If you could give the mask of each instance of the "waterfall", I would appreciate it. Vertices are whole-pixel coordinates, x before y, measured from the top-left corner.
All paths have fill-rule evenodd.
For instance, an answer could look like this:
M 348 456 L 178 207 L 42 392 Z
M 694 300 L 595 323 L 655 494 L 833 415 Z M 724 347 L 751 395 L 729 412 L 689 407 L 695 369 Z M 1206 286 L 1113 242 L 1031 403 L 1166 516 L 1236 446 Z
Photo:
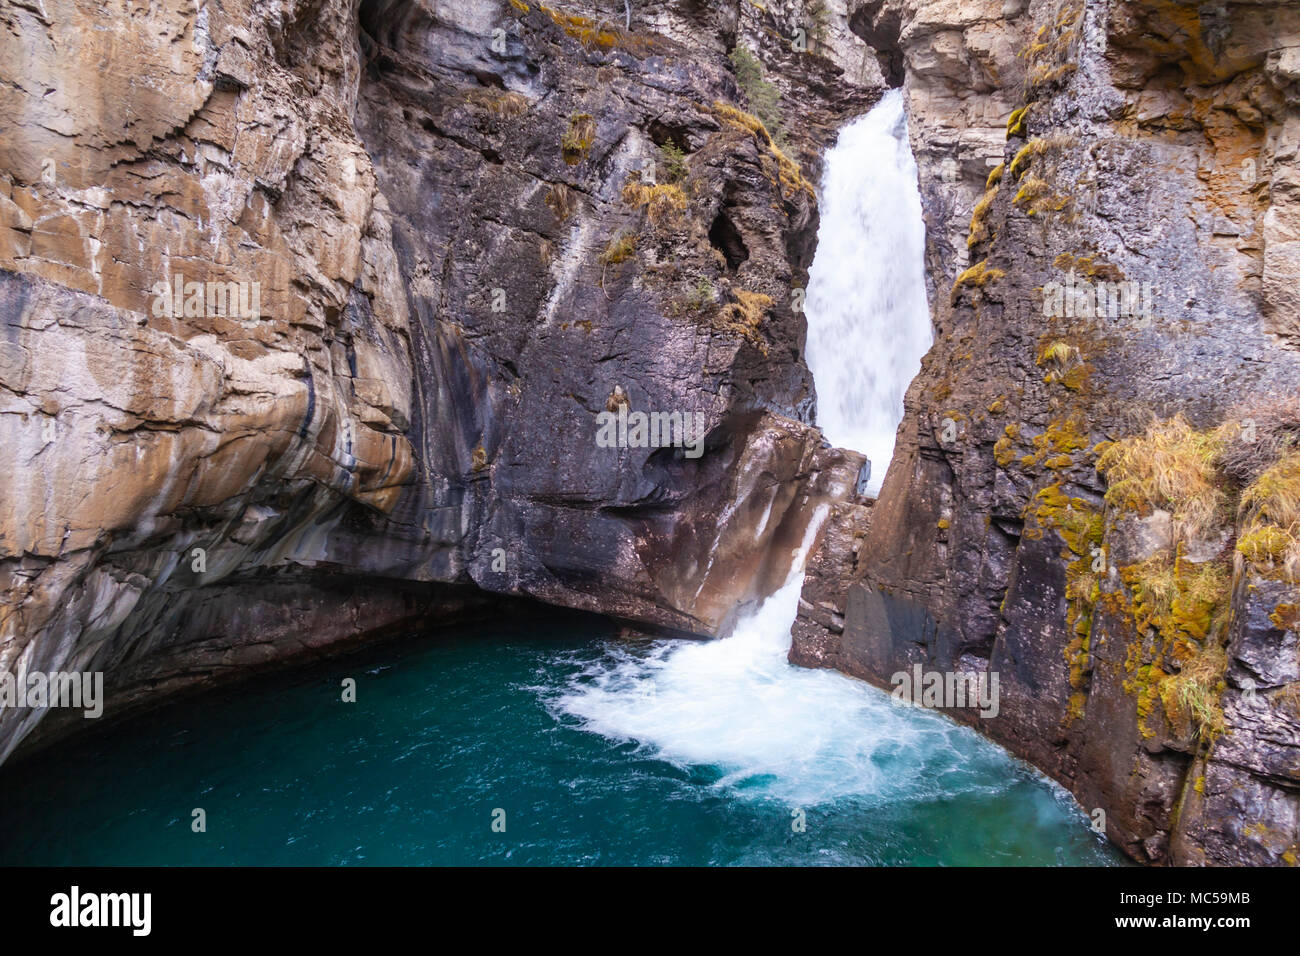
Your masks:
M 1082 814 L 1063 790 L 1038 775 L 1030 786 L 1024 768 L 973 731 L 934 713 L 897 706 L 887 695 L 837 672 L 794 667 L 786 658 L 804 579 L 803 565 L 825 512 L 814 515 L 789 581 L 744 618 L 726 640 L 629 642 L 588 663 L 546 702 L 555 717 L 663 760 L 744 802 L 773 801 L 790 807 L 855 806 L 887 821 L 885 844 L 906 843 L 911 820 L 943 805 L 1010 806 L 1030 791 L 1034 818 L 1082 830 Z M 868 114 L 844 128 L 826 159 L 818 250 L 809 275 L 807 360 L 819 390 L 818 423 L 831 443 L 866 453 L 874 463 L 868 489 L 877 492 L 891 455 L 905 392 L 932 337 L 923 273 L 924 225 L 900 92 L 893 91 Z
M 971 739 L 942 719 L 892 707 L 885 696 L 842 674 L 794 667 L 786 661 L 803 578 L 802 565 L 824 513 L 815 516 L 789 582 L 743 620 L 727 640 L 703 643 L 660 642 L 647 649 L 623 650 L 587 668 L 553 704 L 554 710 L 607 737 L 635 741 L 680 766 L 713 766 L 723 772 L 719 783 L 789 801 L 814 804 L 847 797 L 881 799 L 916 794 L 918 776 L 950 772 L 974 755 Z M 902 414 L 902 396 L 932 338 L 922 271 L 923 222 L 900 92 L 892 91 L 867 115 L 845 127 L 826 159 L 818 250 L 809 274 L 807 359 L 819 391 L 818 422 L 831 443 L 867 453 L 873 462 L 871 491 L 878 489 Z
M 915 162 L 909 146 L 902 93 L 891 89 L 869 113 L 845 127 L 825 159 L 817 252 L 810 268 L 805 310 L 808 324 L 806 360 L 815 380 L 818 397 L 817 423 L 830 443 L 865 453 L 872 463 L 868 493 L 877 494 L 892 453 L 897 427 L 903 416 L 903 396 L 933 338 L 924 280 L 924 229 Z

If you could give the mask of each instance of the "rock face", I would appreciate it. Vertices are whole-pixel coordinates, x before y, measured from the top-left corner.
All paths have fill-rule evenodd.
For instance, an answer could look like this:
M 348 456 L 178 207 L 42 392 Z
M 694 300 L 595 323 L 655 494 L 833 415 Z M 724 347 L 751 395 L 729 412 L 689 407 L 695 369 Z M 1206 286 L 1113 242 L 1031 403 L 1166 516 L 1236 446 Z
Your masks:
M 844 26 L 812 57 L 788 50 L 794 12 L 686 2 L 637 3 L 629 30 L 620 3 L 552 8 L 511 0 L 442 3 L 384 0 L 152 5 L 52 0 L 0 7 L 0 215 L 0 428 L 13 462 L 0 479 L 0 668 L 13 673 L 104 670 L 110 714 L 168 692 L 419 623 L 485 610 L 487 594 L 526 597 L 695 634 L 725 633 L 736 612 L 780 584 L 818 506 L 849 497 L 862 459 L 828 449 L 810 423 L 815 395 L 802 356 L 805 325 L 791 290 L 803 287 L 816 236 L 816 159 L 844 118 L 867 108 L 881 88 L 871 52 Z M 726 53 L 740 41 L 769 61 L 769 75 L 800 114 L 778 146 L 738 88 Z M 601 447 L 598 415 L 621 410 L 701 423 L 675 446 Z M 0 709 L 0 760 L 31 734 L 46 710 Z
M 1296 152 L 1300 127 L 1300 8 L 1288 2 L 868 2 L 852 4 L 848 20 L 906 89 L 926 213 L 936 342 L 908 393 L 896 453 L 860 544 L 860 512 L 839 508 L 805 592 L 791 657 L 798 662 L 839 668 L 882 685 L 916 663 L 941 671 L 997 671 L 1001 700 L 997 717 L 960 716 L 1070 787 L 1087 811 L 1104 810 L 1107 835 L 1139 861 L 1184 864 L 1293 864 L 1300 852 L 1300 726 L 1293 519 L 1278 502 L 1293 491 L 1300 358 L 1293 323 L 1297 273 Z

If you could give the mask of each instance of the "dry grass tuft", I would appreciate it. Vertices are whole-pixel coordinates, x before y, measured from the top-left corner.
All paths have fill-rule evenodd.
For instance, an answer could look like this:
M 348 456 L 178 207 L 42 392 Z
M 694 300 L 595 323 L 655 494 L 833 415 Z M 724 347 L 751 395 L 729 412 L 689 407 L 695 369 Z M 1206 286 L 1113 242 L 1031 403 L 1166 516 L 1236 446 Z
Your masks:
M 752 344 L 764 355 L 768 355 L 768 345 L 759 331 L 767 311 L 773 304 L 773 299 L 765 294 L 741 289 L 733 290 L 735 301 L 727 304 L 718 313 L 718 328 L 740 335 Z
M 493 98 L 487 103 L 487 111 L 498 120 L 515 119 L 527 113 L 530 106 L 530 100 L 525 96 L 514 91 L 509 91 Z
M 1160 696 L 1166 712 L 1175 723 L 1183 717 L 1187 718 L 1202 741 L 1210 741 L 1225 731 L 1225 716 L 1220 702 L 1228 663 L 1225 649 L 1215 643 L 1205 648 L 1183 664 L 1177 673 L 1166 678 L 1160 684 Z
M 1244 486 L 1250 484 L 1266 470 L 1289 453 L 1300 450 L 1300 397 L 1289 396 L 1284 398 L 1268 398 L 1244 405 L 1235 410 L 1220 430 L 1224 443 L 1218 462 L 1221 469 L 1231 478 Z
M 622 200 L 635 208 L 645 210 L 649 221 L 655 229 L 660 229 L 672 222 L 687 208 L 687 197 L 681 187 L 672 183 L 649 185 L 639 182 L 639 174 L 634 173 L 635 178 L 629 179 L 622 192 Z
M 596 124 L 593 116 L 585 113 L 576 113 L 570 116 L 568 127 L 562 135 L 560 143 L 564 161 L 569 165 L 577 165 L 585 158 L 595 138 Z
M 555 216 L 558 222 L 564 222 L 571 216 L 578 206 L 576 192 L 563 183 L 557 183 L 551 185 L 548 189 L 544 200 Z
M 1225 501 L 1214 462 L 1222 444 L 1217 431 L 1201 432 L 1193 428 L 1180 414 L 1169 420 L 1151 423 L 1145 433 L 1116 442 L 1100 456 L 1096 467 L 1108 480 L 1107 503 L 1120 508 L 1145 512 L 1155 507 L 1170 511 L 1180 531 L 1197 536 L 1209 530 L 1221 517 Z

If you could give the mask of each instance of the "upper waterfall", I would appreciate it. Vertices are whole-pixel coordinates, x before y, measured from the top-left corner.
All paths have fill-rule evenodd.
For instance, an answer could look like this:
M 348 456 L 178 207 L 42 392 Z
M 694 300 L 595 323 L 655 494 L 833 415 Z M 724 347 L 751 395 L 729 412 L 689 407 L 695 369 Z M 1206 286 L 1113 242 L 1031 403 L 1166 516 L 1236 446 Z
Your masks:
M 911 152 L 901 91 L 891 89 L 870 112 L 845 127 L 825 159 L 818 247 L 810 270 L 806 306 L 808 329 L 806 358 L 818 391 L 817 423 L 831 444 L 863 452 L 872 462 L 868 493 L 878 492 L 892 453 L 896 430 L 903 416 L 903 396 L 933 338 L 923 272 L 925 232 L 914 157 Z

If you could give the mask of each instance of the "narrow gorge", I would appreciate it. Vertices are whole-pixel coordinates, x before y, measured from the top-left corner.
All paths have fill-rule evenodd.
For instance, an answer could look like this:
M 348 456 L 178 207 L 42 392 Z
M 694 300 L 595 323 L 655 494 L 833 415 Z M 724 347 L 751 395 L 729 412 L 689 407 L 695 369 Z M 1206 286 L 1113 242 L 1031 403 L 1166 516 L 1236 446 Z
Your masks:
M 0 863 L 419 863 L 1293 865 L 1300 852 L 1300 7 L 1288 0 L 587 0 L 544 5 L 528 0 L 0 0 L 0 435 L 13 454 L 0 482 L 0 792 L 29 798 L 0 821 Z M 27 697 L 34 675 L 99 675 L 103 718 Z M 243 823 L 210 854 L 178 838 L 198 792 Z M 913 673 L 969 682 L 982 696 L 915 710 L 889 698 Z M 518 846 L 482 851 L 461 820 L 502 806 L 500 792 L 528 835 Z M 74 756 L 102 803 L 85 807 L 57 762 Z M 51 838 L 72 819 L 97 839 L 95 856 Z M 321 803 L 304 815 L 288 795 L 315 788 Z M 828 844 L 790 838 L 812 816 Z

